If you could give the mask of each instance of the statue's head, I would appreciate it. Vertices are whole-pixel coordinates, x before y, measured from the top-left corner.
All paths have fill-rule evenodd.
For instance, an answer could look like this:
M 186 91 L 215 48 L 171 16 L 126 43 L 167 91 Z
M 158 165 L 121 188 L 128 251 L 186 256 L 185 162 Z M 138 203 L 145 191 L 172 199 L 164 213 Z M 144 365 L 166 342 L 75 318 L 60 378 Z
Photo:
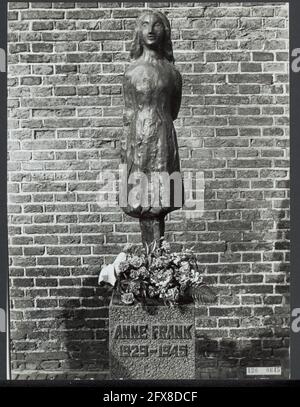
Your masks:
M 174 62 L 173 52 L 171 38 L 171 29 L 170 24 L 166 16 L 161 11 L 149 10 L 143 12 L 137 20 L 136 28 L 130 54 L 132 59 L 136 59 L 142 55 L 143 49 L 145 46 L 150 48 L 155 49 L 169 61 Z

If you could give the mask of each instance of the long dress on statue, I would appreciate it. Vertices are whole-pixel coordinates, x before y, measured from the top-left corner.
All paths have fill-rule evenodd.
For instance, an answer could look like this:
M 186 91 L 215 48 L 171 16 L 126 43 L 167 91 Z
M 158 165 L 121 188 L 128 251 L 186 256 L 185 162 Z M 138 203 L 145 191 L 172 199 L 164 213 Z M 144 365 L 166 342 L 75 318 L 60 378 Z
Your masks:
M 140 185 L 141 194 L 145 196 L 154 175 L 164 173 L 169 175 L 180 172 L 180 164 L 177 139 L 173 122 L 177 117 L 181 101 L 182 83 L 181 76 L 172 63 L 165 59 L 156 59 L 150 62 L 139 58 L 130 65 L 124 76 L 123 89 L 125 106 L 124 115 L 124 131 L 121 152 L 121 162 L 127 165 L 127 182 L 131 176 L 131 184 L 127 184 L 128 204 L 122 208 L 128 215 L 142 219 L 163 219 L 166 214 L 182 206 L 178 205 L 174 195 L 176 189 L 177 199 L 179 194 L 181 200 L 183 192 L 172 181 L 168 191 L 170 204 L 165 206 L 166 201 L 162 200 L 162 189 L 152 191 L 152 202 L 149 198 L 146 204 L 142 199 L 132 203 L 130 193 L 136 185 Z M 145 187 L 143 183 L 134 183 L 132 176 L 141 173 L 146 174 L 148 183 Z M 174 179 L 178 181 L 175 175 Z

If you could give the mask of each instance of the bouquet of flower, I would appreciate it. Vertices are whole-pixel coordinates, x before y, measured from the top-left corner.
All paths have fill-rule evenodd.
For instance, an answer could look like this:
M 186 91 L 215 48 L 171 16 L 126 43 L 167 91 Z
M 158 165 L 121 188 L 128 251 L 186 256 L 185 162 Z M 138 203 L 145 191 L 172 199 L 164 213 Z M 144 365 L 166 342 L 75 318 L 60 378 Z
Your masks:
M 171 252 L 169 243 L 162 239 L 160 246 L 155 242 L 149 246 L 143 247 L 136 245 L 127 245 L 117 258 L 113 264 L 105 267 L 100 274 L 99 282 L 106 281 L 115 286 L 124 304 L 133 304 L 137 302 L 146 303 L 161 303 L 172 306 L 179 303 L 195 301 L 196 303 L 213 302 L 216 296 L 213 292 L 203 281 L 203 279 L 198 269 L 196 258 L 191 249 L 186 249 L 178 253 Z

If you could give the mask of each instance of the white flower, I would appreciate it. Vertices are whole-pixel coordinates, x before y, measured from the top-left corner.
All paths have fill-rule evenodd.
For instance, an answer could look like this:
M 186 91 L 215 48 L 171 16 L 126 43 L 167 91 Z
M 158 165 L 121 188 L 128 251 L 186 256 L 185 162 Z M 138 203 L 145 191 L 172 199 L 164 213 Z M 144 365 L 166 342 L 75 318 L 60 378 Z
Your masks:
M 121 262 L 122 262 L 126 260 L 126 254 L 122 251 L 117 257 L 113 263 L 114 264 L 105 265 L 103 266 L 98 279 L 98 285 L 102 282 L 106 282 L 114 286 L 116 281 L 116 277 L 120 272 L 119 266 Z
M 175 259 L 173 259 L 173 263 L 176 265 L 178 265 L 179 264 L 181 259 L 179 258 L 181 257 L 175 257 Z
M 161 245 L 162 249 L 164 249 L 166 251 L 170 251 L 170 243 L 164 240 Z
M 106 282 L 112 285 L 113 286 L 115 285 L 116 279 L 114 266 L 111 264 L 103 266 L 99 276 L 98 283 L 99 284 L 102 282 Z
M 184 272 L 186 272 L 190 271 L 190 266 L 188 261 L 182 261 L 181 264 L 180 270 Z
M 127 257 L 126 254 L 127 253 L 121 252 L 117 257 L 113 263 L 113 265 L 117 275 L 119 275 L 120 271 L 119 266 L 121 262 L 125 261 Z

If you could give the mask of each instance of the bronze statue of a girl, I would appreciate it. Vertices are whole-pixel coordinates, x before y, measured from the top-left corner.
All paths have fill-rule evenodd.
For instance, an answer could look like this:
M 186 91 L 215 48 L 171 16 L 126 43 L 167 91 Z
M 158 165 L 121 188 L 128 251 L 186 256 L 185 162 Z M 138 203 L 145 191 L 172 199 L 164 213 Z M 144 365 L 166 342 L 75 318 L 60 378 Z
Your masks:
M 180 164 L 177 140 L 173 122 L 177 117 L 181 103 L 182 85 L 181 75 L 174 65 L 170 24 L 166 16 L 162 12 L 149 10 L 144 12 L 138 19 L 134 38 L 131 50 L 131 62 L 124 75 L 123 90 L 125 108 L 124 113 L 124 129 L 121 144 L 121 162 L 126 165 L 128 187 L 128 195 L 130 199 L 130 184 L 129 179 L 142 173 L 146 184 L 140 183 L 140 199 L 138 203 L 134 204 L 128 199 L 126 207 L 121 208 L 130 216 L 139 218 L 140 222 L 143 243 L 150 243 L 161 238 L 164 234 L 164 218 L 170 212 L 180 207 L 175 201 L 174 197 L 177 192 L 182 199 L 182 181 L 179 181 L 181 191 L 177 191 L 178 187 L 174 182 L 168 192 L 169 204 L 165 204 L 160 193 L 154 191 L 153 199 L 149 204 L 147 187 L 151 184 L 150 176 L 164 174 L 171 175 L 180 172 Z

